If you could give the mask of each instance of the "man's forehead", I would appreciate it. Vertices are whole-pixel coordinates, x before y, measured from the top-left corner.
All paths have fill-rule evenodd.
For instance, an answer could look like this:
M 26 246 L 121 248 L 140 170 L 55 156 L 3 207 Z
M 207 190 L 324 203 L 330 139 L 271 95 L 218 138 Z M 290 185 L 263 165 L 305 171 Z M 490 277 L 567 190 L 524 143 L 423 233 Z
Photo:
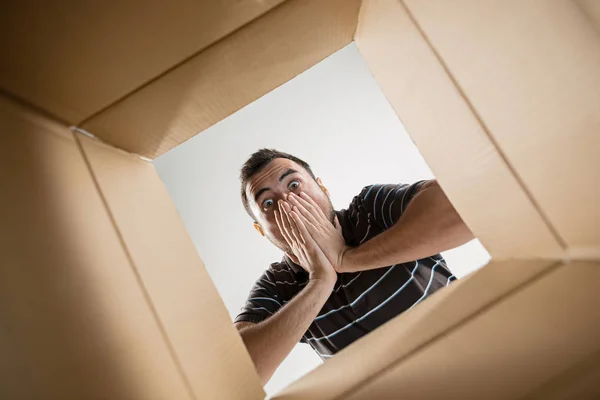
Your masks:
M 291 160 L 283 158 L 277 158 L 269 163 L 267 166 L 250 178 L 246 186 L 246 190 L 249 196 L 253 198 L 254 194 L 255 193 L 264 187 L 269 186 L 270 181 L 278 181 L 280 175 L 290 169 L 295 170 L 302 174 L 305 170 L 299 165 Z

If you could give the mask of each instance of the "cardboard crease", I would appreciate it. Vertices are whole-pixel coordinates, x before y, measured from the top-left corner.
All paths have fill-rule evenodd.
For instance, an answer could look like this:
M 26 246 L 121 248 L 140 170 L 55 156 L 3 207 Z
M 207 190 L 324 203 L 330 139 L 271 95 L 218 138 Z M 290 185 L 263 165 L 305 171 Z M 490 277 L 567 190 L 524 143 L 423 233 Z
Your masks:
M 73 136 L 81 155 L 84 160 L 89 173 L 100 198 L 104 206 L 112 224 L 116 234 L 122 246 L 141 291 L 158 327 L 169 350 L 171 356 L 178 369 L 181 376 L 185 384 L 186 389 L 191 399 L 197 398 L 193 392 L 188 378 L 174 349 L 171 341 L 159 316 L 146 287 L 134 262 L 131 253 L 117 224 L 96 176 L 84 149 L 79 136 L 80 132 L 73 131 Z M 95 141 L 95 136 L 90 138 Z

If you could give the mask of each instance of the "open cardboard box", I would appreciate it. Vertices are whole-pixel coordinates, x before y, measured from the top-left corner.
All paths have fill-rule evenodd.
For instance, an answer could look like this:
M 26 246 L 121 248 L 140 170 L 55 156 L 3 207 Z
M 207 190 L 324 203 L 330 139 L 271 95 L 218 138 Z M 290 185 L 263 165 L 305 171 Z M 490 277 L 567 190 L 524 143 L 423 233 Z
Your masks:
M 589 398 L 600 394 L 600 184 L 600 2 L 593 0 L 521 1 L 411 0 L 321 0 L 207 1 L 75 3 L 58 7 L 46 2 L 14 2 L 0 6 L 0 89 L 0 183 L 0 397 L 4 399 L 65 398 L 158 399 L 260 399 L 265 396 L 250 359 L 153 165 L 147 161 L 185 141 L 355 40 L 373 74 L 458 212 L 493 256 L 490 265 L 443 290 L 352 345 L 275 397 L 286 399 L 457 398 Z

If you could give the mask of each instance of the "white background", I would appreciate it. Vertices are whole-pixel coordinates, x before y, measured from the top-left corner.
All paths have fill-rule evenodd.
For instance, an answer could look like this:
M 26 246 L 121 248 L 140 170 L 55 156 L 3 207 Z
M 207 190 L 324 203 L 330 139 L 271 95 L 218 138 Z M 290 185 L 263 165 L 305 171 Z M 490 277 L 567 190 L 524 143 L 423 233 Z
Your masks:
M 239 169 L 250 154 L 262 147 L 275 148 L 295 155 L 308 162 L 317 176 L 321 177 L 331 194 L 335 209 L 344 209 L 363 186 L 376 183 L 411 183 L 418 180 L 434 178 L 432 174 L 373 78 L 354 44 L 351 44 L 299 76 L 157 159 L 155 164 L 232 318 L 236 316 L 254 282 L 270 264 L 281 259 L 281 252 L 254 231 L 250 217 L 246 215 L 240 199 Z M 272 394 L 320 364 L 320 360 L 307 345 L 298 344 L 265 388 L 268 394 Z M 460 277 L 485 264 L 490 257 L 477 240 L 460 248 L 444 254 L 453 273 Z

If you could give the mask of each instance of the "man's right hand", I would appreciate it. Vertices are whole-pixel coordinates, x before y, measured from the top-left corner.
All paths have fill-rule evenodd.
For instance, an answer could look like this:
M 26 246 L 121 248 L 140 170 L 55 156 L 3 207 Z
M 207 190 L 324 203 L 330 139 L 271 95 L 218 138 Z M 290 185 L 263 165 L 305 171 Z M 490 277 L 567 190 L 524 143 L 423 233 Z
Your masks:
M 278 226 L 292 253 L 293 254 L 286 253 L 293 261 L 305 269 L 309 274 L 309 280 L 322 281 L 332 285 L 337 281 L 337 274 L 333 266 L 308 231 L 301 217 L 297 212 L 292 210 L 290 204 L 283 201 L 279 201 L 278 205 L 280 209 L 275 211 L 275 216 Z
M 292 210 L 290 204 L 279 202 L 279 210 L 275 210 L 275 217 L 279 228 L 291 251 L 288 255 L 296 263 L 302 267 L 309 273 L 310 279 L 304 288 L 274 314 L 260 323 L 237 323 L 236 325 L 260 376 L 262 383 L 266 384 L 276 369 L 299 341 L 317 316 L 331 294 L 337 278 L 337 274 L 331 263 L 308 232 L 302 219 L 298 213 Z

